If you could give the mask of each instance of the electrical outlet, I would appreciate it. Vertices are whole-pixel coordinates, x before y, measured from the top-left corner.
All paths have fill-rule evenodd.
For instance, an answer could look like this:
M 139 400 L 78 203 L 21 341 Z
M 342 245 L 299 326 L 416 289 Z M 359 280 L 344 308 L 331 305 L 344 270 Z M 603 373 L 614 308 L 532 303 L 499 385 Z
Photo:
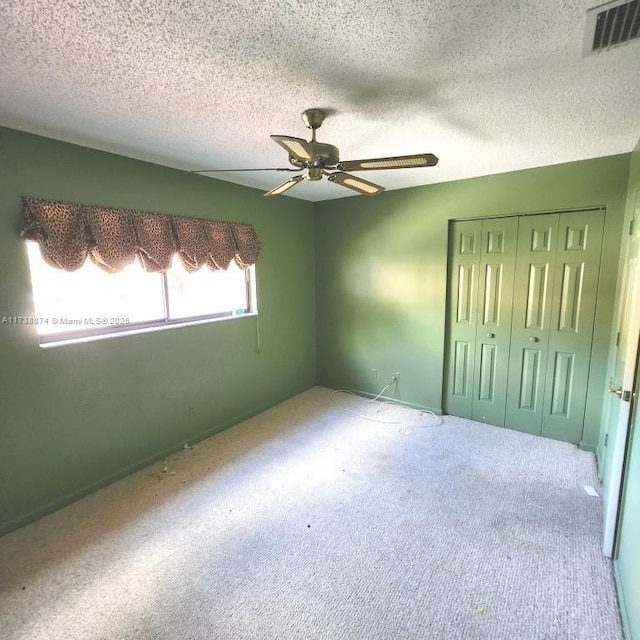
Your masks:
M 397 383 L 399 380 L 399 372 L 393 372 L 391 375 L 391 380 L 393 383 Z
M 378 370 L 375 368 L 371 368 L 370 375 L 372 380 L 377 380 L 378 374 Z

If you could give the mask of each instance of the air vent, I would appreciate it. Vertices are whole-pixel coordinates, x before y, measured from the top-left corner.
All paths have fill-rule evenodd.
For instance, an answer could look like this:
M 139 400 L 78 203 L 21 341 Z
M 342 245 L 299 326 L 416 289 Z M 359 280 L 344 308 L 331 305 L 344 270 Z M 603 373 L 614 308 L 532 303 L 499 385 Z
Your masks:
M 603 52 L 634 40 L 640 41 L 640 0 L 632 0 L 630 1 L 615 1 L 591 9 L 587 11 L 586 29 L 583 55 L 590 55 Z

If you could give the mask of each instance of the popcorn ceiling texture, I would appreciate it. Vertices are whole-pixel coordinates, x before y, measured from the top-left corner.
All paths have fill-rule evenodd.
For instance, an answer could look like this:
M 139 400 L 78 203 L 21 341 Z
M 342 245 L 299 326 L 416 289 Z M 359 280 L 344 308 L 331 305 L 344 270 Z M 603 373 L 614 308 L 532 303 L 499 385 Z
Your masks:
M 438 154 L 441 163 L 433 169 L 376 172 L 374 180 L 391 189 L 628 152 L 640 138 L 638 119 L 640 44 L 634 42 L 599 56 L 581 58 L 585 13 L 594 0 L 525 0 L 514 4 L 479 1 L 376 0 L 309 2 L 305 0 L 129 0 L 0 0 L 0 121 L 2 125 L 183 169 L 287 166 L 286 153 L 269 139 L 270 133 L 309 137 L 299 113 L 310 106 L 331 111 L 317 138 L 338 146 L 343 160 L 427 152 Z M 313 200 L 348 196 L 352 193 L 326 181 L 299 185 L 287 195 Z M 282 181 L 282 173 L 217 174 L 221 178 L 267 190 Z

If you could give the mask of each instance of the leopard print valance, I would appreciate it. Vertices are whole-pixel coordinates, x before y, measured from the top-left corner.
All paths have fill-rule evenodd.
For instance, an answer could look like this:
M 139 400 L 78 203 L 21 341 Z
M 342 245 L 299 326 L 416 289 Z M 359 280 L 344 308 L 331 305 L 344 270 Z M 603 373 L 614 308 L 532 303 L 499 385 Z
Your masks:
M 54 267 L 70 271 L 76 270 L 83 265 L 87 257 L 107 272 L 117 272 L 133 262 L 137 257 L 145 270 L 151 272 L 165 272 L 171 265 L 174 255 L 178 254 L 186 270 L 195 271 L 205 265 L 213 270 L 226 269 L 233 259 L 241 269 L 246 269 L 257 260 L 261 246 L 253 227 L 249 224 L 226 222 L 159 214 L 141 211 L 45 200 L 24 195 L 22 237 L 39 242 L 44 260 Z

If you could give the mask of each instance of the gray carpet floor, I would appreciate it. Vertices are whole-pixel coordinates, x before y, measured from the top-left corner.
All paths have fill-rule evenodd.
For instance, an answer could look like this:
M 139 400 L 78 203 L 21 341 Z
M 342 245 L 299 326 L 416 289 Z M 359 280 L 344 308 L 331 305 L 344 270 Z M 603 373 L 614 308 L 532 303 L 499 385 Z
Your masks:
M 432 419 L 316 387 L 224 432 L 0 539 L 0 636 L 6 640 L 118 640 L 151 639 L 308 640 L 518 639 L 617 640 L 622 637 L 610 561 L 601 556 L 601 500 L 586 493 L 583 485 L 599 486 L 593 456 L 571 445 L 447 416 L 441 426 L 421 428 Z M 340 406 L 371 416 L 376 422 L 343 410 Z

